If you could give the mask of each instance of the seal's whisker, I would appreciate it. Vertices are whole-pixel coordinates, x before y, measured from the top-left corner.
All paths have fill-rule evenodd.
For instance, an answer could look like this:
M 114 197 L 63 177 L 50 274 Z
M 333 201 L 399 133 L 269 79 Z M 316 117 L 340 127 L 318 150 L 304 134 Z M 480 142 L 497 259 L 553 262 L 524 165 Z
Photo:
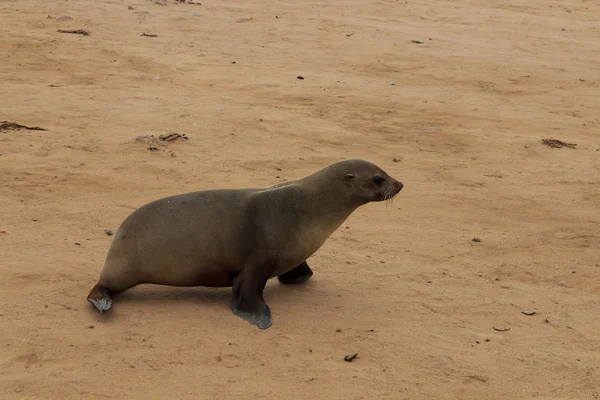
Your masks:
M 391 190 L 392 189 L 387 189 L 384 193 L 384 194 L 383 198 L 385 203 L 389 204 L 391 199 L 393 198 L 393 194 Z
M 393 193 L 395 192 L 391 188 L 389 189 L 388 190 L 388 200 L 391 205 L 396 197 L 397 193 Z

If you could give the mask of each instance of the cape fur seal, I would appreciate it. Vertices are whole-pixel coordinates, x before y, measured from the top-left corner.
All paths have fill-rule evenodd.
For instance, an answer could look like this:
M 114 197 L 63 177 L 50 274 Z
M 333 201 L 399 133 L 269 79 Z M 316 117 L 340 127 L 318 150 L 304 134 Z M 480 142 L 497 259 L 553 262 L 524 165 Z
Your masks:
M 228 189 L 199 191 L 172 196 L 154 201 L 141 207 L 128 216 L 115 234 L 98 281 L 86 298 L 102 313 L 111 308 L 113 295 L 140 284 L 153 284 L 179 286 L 233 287 L 231 308 L 234 314 L 263 329 L 270 327 L 272 322 L 271 312 L 263 297 L 263 290 L 268 280 L 276 276 L 283 284 L 297 284 L 305 282 L 313 273 L 306 260 L 321 247 L 329 236 L 359 207 L 367 203 L 384 201 L 392 198 L 399 193 L 404 185 L 372 163 L 356 159 L 337 162 L 303 178 L 261 189 Z

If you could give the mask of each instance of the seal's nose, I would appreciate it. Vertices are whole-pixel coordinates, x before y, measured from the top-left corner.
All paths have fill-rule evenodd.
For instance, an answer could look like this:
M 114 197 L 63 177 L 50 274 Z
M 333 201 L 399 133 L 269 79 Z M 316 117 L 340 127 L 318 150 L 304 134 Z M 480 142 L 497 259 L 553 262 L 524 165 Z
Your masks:
M 403 183 L 402 183 L 398 181 L 396 181 L 396 184 L 395 184 L 398 191 L 398 192 L 402 190 L 403 186 L 404 186 Z

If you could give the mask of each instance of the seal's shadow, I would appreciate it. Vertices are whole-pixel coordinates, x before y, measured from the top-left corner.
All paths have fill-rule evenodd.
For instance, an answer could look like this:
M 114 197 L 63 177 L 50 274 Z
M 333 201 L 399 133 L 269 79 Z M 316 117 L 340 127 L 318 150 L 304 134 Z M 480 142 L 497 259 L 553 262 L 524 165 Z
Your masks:
M 229 308 L 231 303 L 232 295 L 232 287 L 219 288 L 201 287 L 175 287 L 145 284 L 130 289 L 124 292 L 114 296 L 114 300 L 117 305 L 120 303 L 157 303 L 166 304 L 172 302 L 187 302 L 207 306 L 216 306 L 220 308 Z M 301 301 L 304 297 L 308 298 L 314 290 L 313 282 L 309 282 L 299 285 L 283 285 L 275 280 L 269 281 L 264 291 L 264 297 L 268 304 L 284 306 L 292 302 Z

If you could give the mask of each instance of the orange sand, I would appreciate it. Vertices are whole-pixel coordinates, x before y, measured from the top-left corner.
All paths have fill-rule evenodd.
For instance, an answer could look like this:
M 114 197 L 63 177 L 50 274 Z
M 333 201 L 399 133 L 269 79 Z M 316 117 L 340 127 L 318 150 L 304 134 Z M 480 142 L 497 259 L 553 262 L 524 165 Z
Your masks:
M 600 399 L 600 74 L 600 3 L 591 0 L 441 1 L 202 1 L 202 5 L 144 1 L 66 1 L 2 0 L 0 8 L 0 119 L 49 130 L 0 132 L 0 291 L 3 305 L 0 311 L 0 399 Z M 84 299 L 97 277 L 112 239 L 103 230 L 116 228 L 133 209 L 162 196 L 200 189 L 265 185 L 303 176 L 332 162 L 352 156 L 371 160 L 405 182 L 405 189 L 391 205 L 371 204 L 357 211 L 310 261 L 316 275 L 306 287 L 286 287 L 271 281 L 264 294 L 275 316 L 272 328 L 262 332 L 234 316 L 229 309 L 229 290 L 139 287 L 126 294 L 106 316 L 97 315 Z M 174 141 L 151 152 L 136 136 L 184 132 L 190 139 Z M 575 149 L 546 147 L 540 142 L 547 137 L 578 144 Z M 90 36 L 58 33 L 57 29 L 86 29 Z M 352 363 L 343 362 L 345 354 L 360 353 Z

